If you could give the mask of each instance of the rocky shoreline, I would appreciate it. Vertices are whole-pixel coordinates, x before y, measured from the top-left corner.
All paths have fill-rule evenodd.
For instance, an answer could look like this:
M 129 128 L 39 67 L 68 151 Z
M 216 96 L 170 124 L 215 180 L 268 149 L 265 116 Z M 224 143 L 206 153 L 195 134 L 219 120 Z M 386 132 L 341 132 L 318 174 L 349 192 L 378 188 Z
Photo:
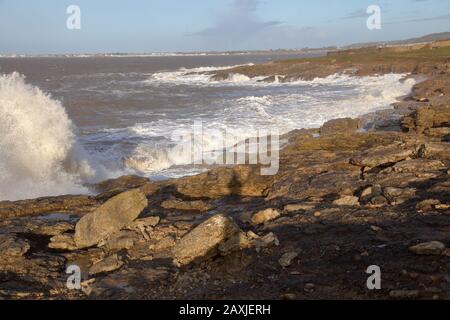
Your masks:
M 395 72 L 423 75 L 427 78 L 415 86 L 411 95 L 394 105 L 394 109 L 384 111 L 358 119 L 339 119 L 331 121 L 318 129 L 293 131 L 285 137 L 290 142 L 280 153 L 280 172 L 274 176 L 261 176 L 258 166 L 219 167 L 197 176 L 153 183 L 145 178 L 130 176 L 104 182 L 94 186 L 98 196 L 65 196 L 13 202 L 0 202 L 0 299 L 384 299 L 450 299 L 450 58 L 445 47 L 435 51 L 419 50 L 399 56 L 375 53 L 364 58 L 357 55 L 287 61 L 221 71 L 213 76 L 221 80 L 236 72 L 251 76 L 267 76 L 266 81 L 321 77 L 342 71 L 359 76 Z M 382 290 L 367 290 L 367 267 L 377 265 L 381 268 Z M 81 290 L 68 289 L 66 269 L 72 265 L 81 268 Z

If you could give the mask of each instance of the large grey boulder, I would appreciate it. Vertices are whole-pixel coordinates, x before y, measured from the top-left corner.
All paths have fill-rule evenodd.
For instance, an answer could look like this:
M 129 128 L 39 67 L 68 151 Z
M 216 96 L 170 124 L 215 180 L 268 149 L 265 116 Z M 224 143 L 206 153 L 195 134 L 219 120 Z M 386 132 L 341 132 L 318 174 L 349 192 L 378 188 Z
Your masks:
M 173 248 L 174 263 L 179 266 L 188 264 L 198 259 L 213 256 L 217 254 L 219 245 L 225 242 L 232 237 L 240 232 L 239 227 L 229 218 L 223 215 L 216 215 L 201 224 L 181 239 L 177 245 Z
M 78 222 L 75 228 L 75 243 L 78 248 L 87 248 L 95 245 L 134 221 L 147 206 L 148 202 L 144 193 L 139 188 L 119 194 L 105 203 L 93 212 L 86 215 Z

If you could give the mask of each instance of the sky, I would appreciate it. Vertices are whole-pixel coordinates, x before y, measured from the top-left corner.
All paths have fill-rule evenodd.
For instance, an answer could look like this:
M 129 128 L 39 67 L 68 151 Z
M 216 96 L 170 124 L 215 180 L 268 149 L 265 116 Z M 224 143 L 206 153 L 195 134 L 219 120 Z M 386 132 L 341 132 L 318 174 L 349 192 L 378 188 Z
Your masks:
M 354 43 L 405 39 L 437 32 L 450 31 L 450 0 L 187 0 L 0 0 L 0 54 L 40 54 L 124 52 L 129 53 L 162 52 L 220 51 L 339 46 Z M 378 5 L 381 9 L 381 30 L 369 30 L 365 24 L 369 16 L 366 12 L 369 5 Z M 65 12 L 70 5 L 78 5 L 81 10 L 81 30 L 69 30 L 65 24 L 70 15 Z

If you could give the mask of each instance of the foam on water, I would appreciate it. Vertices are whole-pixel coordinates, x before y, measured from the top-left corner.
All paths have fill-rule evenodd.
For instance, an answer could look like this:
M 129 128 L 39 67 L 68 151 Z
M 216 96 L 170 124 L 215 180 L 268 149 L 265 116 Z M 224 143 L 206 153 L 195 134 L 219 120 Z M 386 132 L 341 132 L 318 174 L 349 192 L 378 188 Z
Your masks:
M 25 83 L 25 78 L 17 73 L 0 76 L 0 200 L 12 200 L 54 195 L 87 192 L 79 183 L 96 175 L 84 155 L 81 147 L 77 145 L 74 134 L 72 130 L 73 126 L 60 102 L 54 100 L 36 87 Z
M 182 84 L 193 85 L 210 85 L 212 84 L 210 72 L 218 71 L 238 67 L 244 65 L 233 65 L 235 66 L 211 67 L 212 66 L 195 68 L 188 69 L 184 68 L 174 71 L 164 71 L 155 73 L 151 75 L 149 79 L 145 81 L 145 83 L 156 84 L 154 83 L 163 84 L 171 84 L 178 85 Z M 250 78 L 243 75 L 235 74 L 228 82 L 232 83 L 235 82 L 243 82 L 250 81 Z M 245 65 L 249 66 L 254 65 L 250 63 Z
M 260 96 L 250 95 L 233 99 L 225 98 L 216 102 L 219 107 L 215 111 L 204 114 L 196 119 L 176 120 L 178 121 L 162 120 L 155 122 L 141 123 L 120 132 L 124 136 L 131 135 L 142 138 L 146 141 L 137 147 L 125 162 L 128 167 L 148 174 L 191 163 L 192 159 L 190 154 L 181 154 L 179 149 L 174 149 L 175 141 L 170 140 L 171 133 L 177 129 L 188 140 L 192 132 L 192 126 L 195 120 L 203 121 L 204 129 L 212 129 L 227 130 L 231 135 L 245 139 L 251 137 L 258 128 L 277 129 L 282 134 L 301 128 L 315 128 L 332 119 L 346 117 L 357 117 L 372 112 L 388 108 L 397 98 L 408 94 L 415 83 L 413 79 L 401 80 L 407 75 L 401 74 L 389 74 L 381 76 L 355 77 L 344 75 L 333 75 L 326 78 L 318 78 L 311 81 L 301 80 L 286 84 L 274 83 L 262 83 L 244 76 L 235 75 L 224 82 L 211 82 L 206 75 L 192 75 L 193 70 L 173 73 L 166 77 L 159 77 L 162 82 L 172 81 L 177 84 L 191 82 L 190 85 L 215 86 L 250 86 L 254 88 L 268 88 L 263 93 L 270 93 Z M 236 143 L 233 139 L 225 142 L 207 136 L 203 138 L 204 150 L 210 151 L 232 146 Z M 169 139 L 154 145 L 147 142 L 156 137 L 165 137 Z M 179 176 L 179 170 L 173 172 L 170 176 Z M 287 88 L 287 90 L 276 91 L 278 89 Z

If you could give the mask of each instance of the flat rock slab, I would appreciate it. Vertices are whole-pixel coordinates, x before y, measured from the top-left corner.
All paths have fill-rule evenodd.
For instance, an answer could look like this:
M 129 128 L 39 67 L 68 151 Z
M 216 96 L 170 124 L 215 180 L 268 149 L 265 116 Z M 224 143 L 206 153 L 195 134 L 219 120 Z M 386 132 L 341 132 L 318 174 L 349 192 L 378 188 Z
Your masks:
M 93 212 L 88 214 L 79 220 L 75 228 L 75 243 L 78 248 L 85 248 L 93 246 L 105 239 L 112 234 L 120 230 L 135 220 L 148 205 L 147 199 L 144 193 L 138 189 L 134 189 L 120 194 L 114 197 Z
M 372 148 L 360 155 L 355 156 L 351 159 L 351 163 L 359 166 L 373 168 L 382 165 L 391 163 L 395 163 L 406 159 L 413 156 L 416 151 L 416 146 L 412 145 L 402 144 L 395 144 L 387 146 L 379 146 Z
M 229 218 L 223 215 L 216 215 L 203 223 L 197 227 L 181 239 L 179 243 L 173 248 L 174 264 L 181 266 L 182 265 L 186 265 L 202 257 L 207 257 L 216 253 L 219 245 L 227 240 L 240 231 L 239 227 Z

